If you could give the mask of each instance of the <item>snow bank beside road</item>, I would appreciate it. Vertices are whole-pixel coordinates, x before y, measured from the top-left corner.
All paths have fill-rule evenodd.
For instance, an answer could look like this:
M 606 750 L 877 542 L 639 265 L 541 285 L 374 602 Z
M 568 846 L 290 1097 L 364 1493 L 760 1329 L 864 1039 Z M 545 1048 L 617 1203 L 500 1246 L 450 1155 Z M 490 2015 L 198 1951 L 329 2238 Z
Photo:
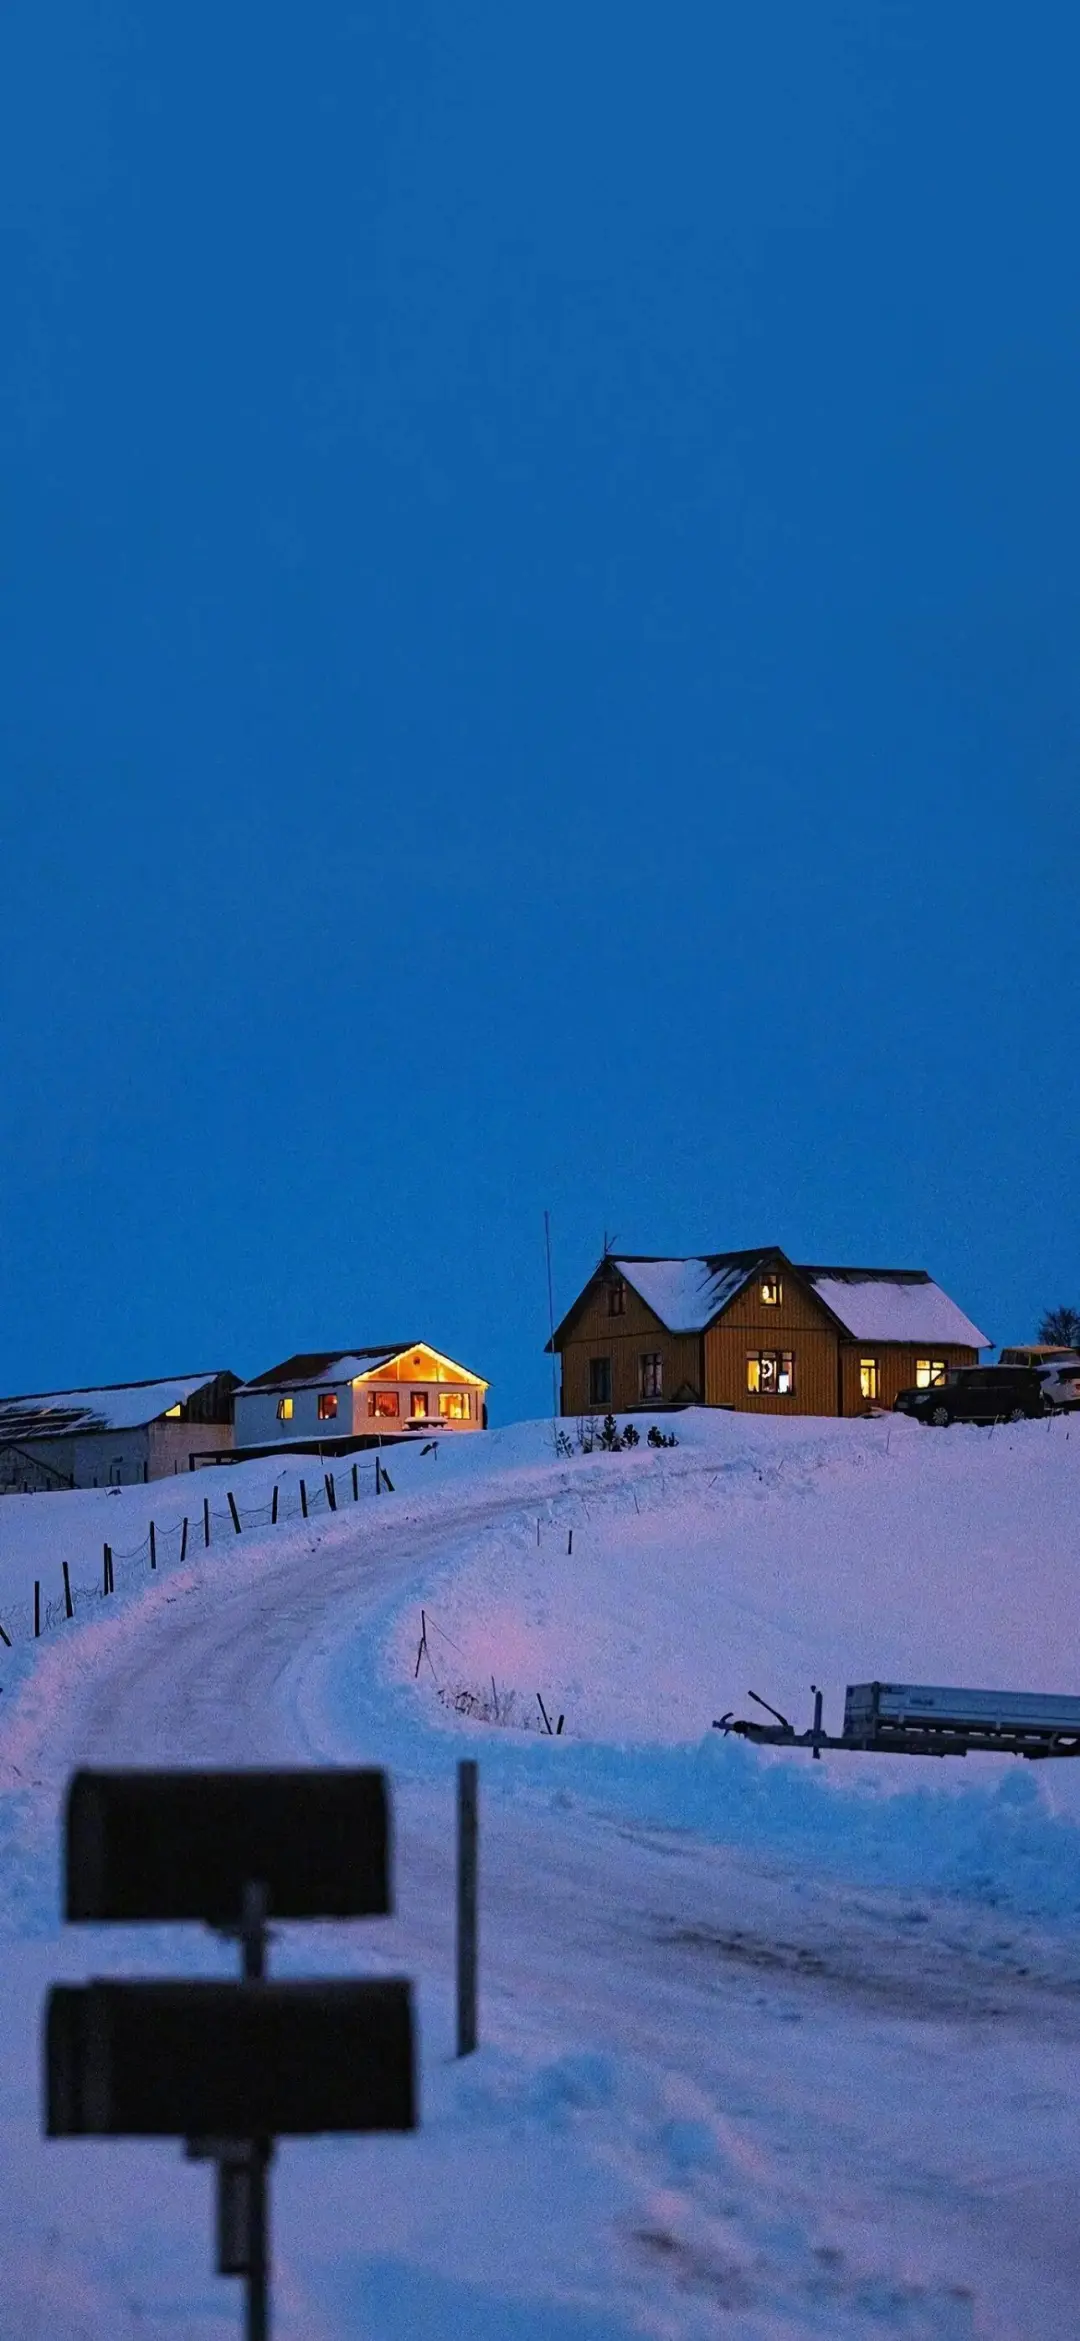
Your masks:
M 931 1759 L 825 1756 L 754 1750 L 711 1733 L 711 1720 L 729 1710 L 752 1715 L 751 1687 L 802 1725 L 810 1720 L 812 1682 L 824 1689 L 826 1723 L 840 1729 L 845 1683 L 879 1677 L 1075 1692 L 1080 1602 L 1080 1443 L 1060 1424 L 938 1435 L 892 1421 L 810 1424 L 689 1415 L 678 1419 L 679 1449 L 576 1458 L 545 1504 L 448 1533 L 444 1557 L 393 1620 L 387 1671 L 433 1724 L 482 1739 L 485 1771 L 508 1787 L 543 1777 L 558 1795 L 633 1817 L 638 1825 L 689 1830 L 913 1890 L 936 1887 L 1059 1921 L 1080 1915 L 1080 1777 L 1072 1765 L 1036 1768 L 1011 1758 Z M 566 1715 L 564 1740 L 538 1745 L 493 1721 L 542 1729 L 537 1692 L 551 1716 Z M 422 1605 L 429 1621 L 424 1662 L 416 1677 Z
M 840 1729 L 845 1683 L 876 1678 L 971 1683 L 1054 1691 L 1080 1690 L 1073 1654 L 1080 1645 L 1080 1442 L 1064 1423 L 933 1433 L 893 1419 L 821 1424 L 689 1414 L 675 1418 L 679 1448 L 574 1458 L 560 1487 L 530 1513 L 449 1536 L 446 1564 L 425 1586 L 435 1666 L 450 1690 L 519 1694 L 519 1702 L 554 1701 L 573 1736 L 613 1742 L 696 1742 L 716 1714 L 745 1708 L 750 1686 L 801 1723 L 809 1721 L 811 1681 L 826 1691 L 826 1724 Z M 419 1606 L 402 1615 L 394 1655 L 398 1672 L 412 1672 L 419 1635 Z M 419 1688 L 429 1698 L 434 1686 L 426 1667 Z

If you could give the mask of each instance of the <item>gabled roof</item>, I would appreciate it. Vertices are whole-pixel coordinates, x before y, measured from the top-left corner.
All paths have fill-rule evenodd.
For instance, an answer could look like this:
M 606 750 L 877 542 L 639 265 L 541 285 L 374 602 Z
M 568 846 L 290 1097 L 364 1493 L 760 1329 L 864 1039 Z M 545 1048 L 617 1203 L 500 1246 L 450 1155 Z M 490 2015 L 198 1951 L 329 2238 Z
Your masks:
M 344 1350 L 314 1353 L 297 1353 L 264 1373 L 241 1385 L 241 1393 L 273 1388 L 299 1389 L 352 1380 L 358 1374 L 370 1372 L 398 1357 L 406 1350 L 420 1345 L 414 1342 L 360 1346 Z
M 733 1253 L 677 1259 L 654 1258 L 643 1256 L 618 1257 L 611 1263 L 670 1332 L 702 1332 L 746 1284 L 765 1260 L 776 1255 L 757 1250 L 746 1253 Z
M 0 1398 L 0 1440 L 14 1440 L 22 1443 L 41 1438 L 141 1428 L 159 1419 L 219 1377 L 224 1368 L 175 1378 Z
M 588 1284 L 607 1271 L 624 1278 L 669 1333 L 702 1334 L 766 1265 L 776 1264 L 807 1283 L 844 1336 L 864 1341 L 925 1342 L 978 1349 L 990 1346 L 988 1337 L 969 1320 L 924 1270 L 873 1269 L 800 1265 L 775 1246 L 739 1252 L 676 1258 L 649 1256 L 605 1256 Z M 556 1330 L 549 1348 L 556 1346 L 579 1305 L 576 1301 Z
M 403 1343 L 357 1346 L 343 1351 L 298 1353 L 242 1385 L 237 1395 L 269 1390 L 297 1391 L 331 1385 L 340 1385 L 377 1372 L 412 1351 L 424 1350 L 469 1383 L 487 1389 L 489 1385 L 482 1378 L 421 1339 Z

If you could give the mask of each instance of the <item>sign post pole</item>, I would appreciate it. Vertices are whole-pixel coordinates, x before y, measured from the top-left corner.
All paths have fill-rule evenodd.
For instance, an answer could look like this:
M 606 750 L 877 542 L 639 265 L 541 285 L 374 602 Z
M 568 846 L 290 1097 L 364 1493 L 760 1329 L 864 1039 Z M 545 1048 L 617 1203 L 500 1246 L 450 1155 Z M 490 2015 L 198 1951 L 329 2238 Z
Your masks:
M 458 1766 L 457 1922 L 457 2055 L 461 2057 L 476 2051 L 478 2034 L 477 2007 L 478 1921 L 478 1766 L 475 1759 L 461 1760 Z
M 268 2341 L 268 2144 L 263 2138 L 253 2137 L 248 2143 L 248 2244 L 246 2341 Z M 264 1884 L 250 1880 L 244 1884 L 241 1933 L 242 1949 L 242 1973 L 245 1981 L 257 1982 L 265 1980 L 267 1891 Z M 226 2183 L 219 2167 L 219 2185 Z

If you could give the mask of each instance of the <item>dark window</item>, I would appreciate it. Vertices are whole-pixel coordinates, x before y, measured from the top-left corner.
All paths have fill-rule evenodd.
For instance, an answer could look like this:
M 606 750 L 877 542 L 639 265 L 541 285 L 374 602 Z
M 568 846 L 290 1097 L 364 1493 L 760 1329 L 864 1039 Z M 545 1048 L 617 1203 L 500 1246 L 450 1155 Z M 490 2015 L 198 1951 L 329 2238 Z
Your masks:
M 621 1279 L 609 1283 L 607 1287 L 607 1312 L 610 1317 L 620 1316 L 625 1313 L 625 1286 Z
M 611 1362 L 610 1357 L 590 1358 L 589 1365 L 589 1402 L 592 1407 L 611 1405 Z
M 318 1420 L 323 1421 L 335 1418 L 338 1412 L 338 1397 L 336 1393 L 320 1393 L 318 1400 Z
M 793 1352 L 772 1350 L 747 1354 L 747 1388 L 751 1393 L 763 1395 L 793 1395 L 795 1388 L 795 1358 Z
M 663 1353 L 645 1353 L 640 1356 L 638 1380 L 639 1386 L 639 1395 L 643 1400 L 658 1399 L 663 1395 Z
M 399 1413 L 399 1394 L 395 1391 L 371 1390 L 368 1392 L 367 1409 L 368 1417 L 396 1417 Z

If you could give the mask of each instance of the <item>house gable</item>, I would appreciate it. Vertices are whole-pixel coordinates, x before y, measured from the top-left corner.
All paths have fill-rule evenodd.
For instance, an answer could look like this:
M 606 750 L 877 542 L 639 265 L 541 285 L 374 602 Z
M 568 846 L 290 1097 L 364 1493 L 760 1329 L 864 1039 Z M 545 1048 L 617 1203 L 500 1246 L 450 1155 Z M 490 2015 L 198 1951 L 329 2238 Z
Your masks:
M 486 1381 L 423 1342 L 407 1346 L 352 1376 L 354 1388 L 377 1382 L 450 1383 L 484 1391 L 490 1386 Z

